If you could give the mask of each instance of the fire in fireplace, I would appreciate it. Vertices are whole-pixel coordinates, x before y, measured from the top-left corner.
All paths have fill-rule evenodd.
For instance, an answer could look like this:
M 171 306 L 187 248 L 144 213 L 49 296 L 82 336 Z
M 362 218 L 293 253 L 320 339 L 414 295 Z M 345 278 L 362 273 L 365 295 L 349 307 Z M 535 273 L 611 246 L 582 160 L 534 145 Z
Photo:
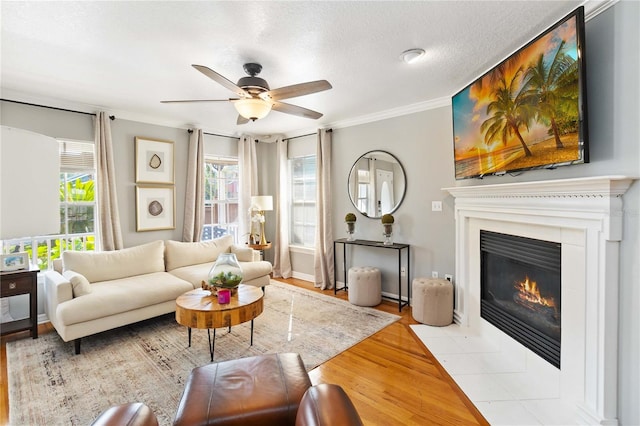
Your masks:
M 536 353 L 556 367 L 560 368 L 561 311 L 561 248 L 559 243 L 539 240 L 481 230 L 480 236 L 481 256 L 481 317 Z

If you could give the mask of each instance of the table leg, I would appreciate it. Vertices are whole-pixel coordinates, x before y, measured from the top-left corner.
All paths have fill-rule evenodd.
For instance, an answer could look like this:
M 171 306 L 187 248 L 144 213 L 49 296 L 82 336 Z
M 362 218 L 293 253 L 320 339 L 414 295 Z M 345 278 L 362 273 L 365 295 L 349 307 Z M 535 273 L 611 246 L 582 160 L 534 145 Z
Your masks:
M 253 339 L 254 325 L 254 321 L 252 318 L 251 323 L 251 329 L 250 346 L 254 345 L 253 344 Z
M 411 291 L 412 283 L 410 274 L 411 268 L 411 263 L 410 258 L 411 256 L 410 251 L 410 247 L 407 247 L 407 273 L 406 277 L 407 285 L 407 305 L 411 307 Z
M 348 292 L 347 277 L 347 263 L 346 244 L 343 244 L 343 264 L 344 280 L 343 289 Z
M 188 327 L 188 347 L 191 347 L 191 341 L 192 331 L 191 327 Z
M 334 270 L 334 295 L 337 294 L 337 269 L 336 250 L 336 243 L 334 240 L 333 244 L 334 254 L 333 258 Z
M 214 358 L 215 340 L 216 334 L 216 330 L 214 327 L 213 332 L 213 339 L 211 338 L 210 329 L 207 329 L 208 333 L 209 345 L 211 358 L 211 362 L 213 362 Z

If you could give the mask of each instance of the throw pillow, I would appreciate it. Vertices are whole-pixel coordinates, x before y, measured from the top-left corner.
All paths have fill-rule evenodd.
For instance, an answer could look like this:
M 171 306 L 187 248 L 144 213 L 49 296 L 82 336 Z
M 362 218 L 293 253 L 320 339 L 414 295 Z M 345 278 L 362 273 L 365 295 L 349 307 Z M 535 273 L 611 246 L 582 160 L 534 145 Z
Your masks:
M 63 276 L 69 280 L 72 286 L 73 296 L 74 298 L 89 294 L 93 291 L 87 278 L 80 274 L 71 270 L 63 271 Z
M 228 252 L 230 247 L 233 243 L 233 238 L 230 234 L 216 239 L 198 242 L 181 242 L 170 240 L 165 240 L 165 256 L 166 270 L 169 271 L 186 266 L 210 262 L 214 262 L 220 253 Z
M 89 281 L 94 283 L 139 275 L 165 271 L 164 256 L 164 243 L 161 239 L 153 242 L 119 250 L 98 252 L 87 251 L 85 252 L 68 250 L 62 253 L 64 270 L 72 270 L 85 276 Z

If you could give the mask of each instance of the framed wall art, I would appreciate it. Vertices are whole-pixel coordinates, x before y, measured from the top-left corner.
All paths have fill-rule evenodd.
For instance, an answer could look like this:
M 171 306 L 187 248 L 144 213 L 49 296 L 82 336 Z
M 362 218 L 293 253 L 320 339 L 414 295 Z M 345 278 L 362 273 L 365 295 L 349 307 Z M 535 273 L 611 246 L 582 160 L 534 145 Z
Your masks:
M 174 145 L 173 141 L 162 140 L 140 137 L 135 137 L 135 178 L 137 183 L 174 184 Z
M 175 190 L 173 186 L 154 186 L 136 185 L 136 232 L 175 229 Z
M 25 269 L 29 267 L 29 257 L 27 252 L 17 252 L 19 253 L 0 254 L 0 271 L 12 271 L 16 270 Z

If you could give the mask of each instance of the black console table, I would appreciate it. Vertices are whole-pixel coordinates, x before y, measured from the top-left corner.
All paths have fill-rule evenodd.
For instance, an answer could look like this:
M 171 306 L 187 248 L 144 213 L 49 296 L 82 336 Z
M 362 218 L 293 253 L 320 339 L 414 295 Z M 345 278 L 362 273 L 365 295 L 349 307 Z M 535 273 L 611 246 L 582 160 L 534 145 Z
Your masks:
M 410 273 L 410 244 L 395 243 L 390 245 L 384 245 L 381 241 L 358 240 L 349 241 L 347 238 L 334 240 L 334 295 L 339 290 L 348 290 L 347 279 L 347 273 L 348 269 L 347 264 L 346 245 L 371 247 L 396 250 L 398 254 L 398 304 L 400 313 L 404 306 L 408 306 L 410 302 L 410 292 L 411 288 Z M 343 244 L 344 287 L 337 288 L 337 253 L 336 248 L 338 244 Z M 406 255 L 407 271 L 407 301 L 403 303 L 401 290 L 402 278 L 402 250 L 407 249 Z

